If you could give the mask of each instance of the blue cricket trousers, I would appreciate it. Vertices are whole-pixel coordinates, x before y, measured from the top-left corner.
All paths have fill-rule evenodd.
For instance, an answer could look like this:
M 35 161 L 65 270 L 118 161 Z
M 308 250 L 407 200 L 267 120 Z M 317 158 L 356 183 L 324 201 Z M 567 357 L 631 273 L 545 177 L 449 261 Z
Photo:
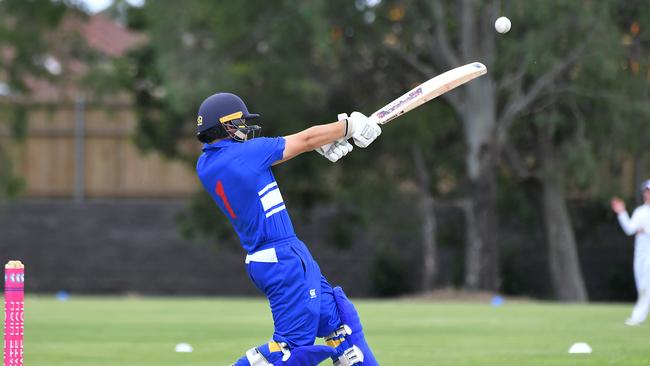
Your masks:
M 268 298 L 273 317 L 274 325 L 273 340 L 277 342 L 285 342 L 292 348 L 314 344 L 315 337 L 323 337 L 331 333 L 338 328 L 341 324 L 331 286 L 320 272 L 320 268 L 303 242 L 296 237 L 286 239 L 266 244 L 261 250 L 275 252 L 275 258 L 256 261 L 254 252 L 247 257 L 247 272 L 256 286 Z

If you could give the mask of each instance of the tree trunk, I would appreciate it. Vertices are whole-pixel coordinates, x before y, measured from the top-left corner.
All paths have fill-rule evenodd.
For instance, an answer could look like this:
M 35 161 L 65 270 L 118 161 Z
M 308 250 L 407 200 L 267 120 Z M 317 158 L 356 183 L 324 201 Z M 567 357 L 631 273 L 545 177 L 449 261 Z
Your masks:
M 470 212 L 466 212 L 467 232 L 467 241 L 465 257 L 465 271 L 464 286 L 469 289 L 497 290 L 500 284 L 499 267 L 499 252 L 497 242 L 497 213 L 496 206 L 497 184 L 496 175 L 498 150 L 495 137 L 496 115 L 495 87 L 493 81 L 489 78 L 482 78 L 466 85 L 467 95 L 463 102 L 464 106 L 460 111 L 464 126 L 465 138 L 468 144 L 465 161 L 469 180 L 469 195 L 471 202 Z
M 553 179 L 542 182 L 543 202 L 543 210 L 548 248 L 548 264 L 555 295 L 558 300 L 584 302 L 588 300 L 579 262 L 574 234 L 568 212 L 565 199 L 561 189 Z
M 417 146 L 412 146 L 412 153 L 416 175 L 416 180 L 418 188 L 418 207 L 422 223 L 422 228 L 421 232 L 422 238 L 422 249 L 423 263 L 421 288 L 423 292 L 431 290 L 434 286 L 437 274 L 437 254 L 436 231 L 436 221 L 434 207 L 434 198 L 430 190 L 430 173 L 425 164 L 421 148 Z
M 496 197 L 497 184 L 496 179 L 496 166 L 492 152 L 486 152 L 480 156 L 481 165 L 480 176 L 470 180 L 470 206 L 466 212 L 467 234 L 467 241 L 465 257 L 465 288 L 472 289 L 497 290 L 500 284 L 499 267 L 499 252 L 496 237 L 497 222 Z
M 541 161 L 543 174 L 541 179 L 542 203 L 546 237 L 548 249 L 548 262 L 551 279 L 555 295 L 558 300 L 565 301 L 586 302 L 588 297 L 581 271 L 575 238 L 568 210 L 555 160 L 556 158 L 550 148 L 551 144 L 547 135 L 540 139 L 542 146 L 539 157 Z

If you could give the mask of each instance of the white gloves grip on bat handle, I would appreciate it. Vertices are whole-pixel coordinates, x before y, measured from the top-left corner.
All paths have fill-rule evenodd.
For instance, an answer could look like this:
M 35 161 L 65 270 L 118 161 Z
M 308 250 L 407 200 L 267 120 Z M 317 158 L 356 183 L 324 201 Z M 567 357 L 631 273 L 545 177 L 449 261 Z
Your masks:
M 352 137 L 357 146 L 364 148 L 370 145 L 381 133 L 381 129 L 377 123 L 359 112 L 352 112 L 350 116 L 344 113 L 338 115 L 339 120 L 346 119 L 347 123 L 347 130 L 344 138 L 347 139 Z
M 365 148 L 371 144 L 381 133 L 381 129 L 378 124 L 359 112 L 354 112 L 349 116 L 345 113 L 338 114 L 338 121 L 345 120 L 346 124 L 345 134 L 343 138 L 317 148 L 316 151 L 332 162 L 335 162 L 353 150 L 353 146 L 346 140 L 352 137 L 355 144 L 359 147 Z

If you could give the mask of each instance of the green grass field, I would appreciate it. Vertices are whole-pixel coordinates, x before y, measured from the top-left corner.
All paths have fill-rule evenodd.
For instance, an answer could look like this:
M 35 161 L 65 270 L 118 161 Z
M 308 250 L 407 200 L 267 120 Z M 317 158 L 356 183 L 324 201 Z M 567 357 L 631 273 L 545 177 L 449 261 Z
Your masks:
M 479 303 L 459 303 L 394 300 L 390 301 L 356 301 L 365 324 L 367 337 L 382 365 L 482 365 L 514 366 L 537 365 L 650 365 L 650 325 L 630 328 L 622 324 L 631 309 L 631 304 L 611 305 L 563 305 L 551 303 L 506 303 L 501 308 Z M 237 359 L 249 348 L 267 341 L 272 329 L 270 314 L 264 299 L 74 297 L 65 303 L 46 297 L 29 297 L 26 304 L 26 349 L 25 364 L 29 366 L 100 366 L 227 365 Z M 589 355 L 572 355 L 567 353 L 569 346 L 576 341 L 588 342 L 595 351 Z M 191 343 L 194 353 L 174 353 L 174 345 L 181 342 Z

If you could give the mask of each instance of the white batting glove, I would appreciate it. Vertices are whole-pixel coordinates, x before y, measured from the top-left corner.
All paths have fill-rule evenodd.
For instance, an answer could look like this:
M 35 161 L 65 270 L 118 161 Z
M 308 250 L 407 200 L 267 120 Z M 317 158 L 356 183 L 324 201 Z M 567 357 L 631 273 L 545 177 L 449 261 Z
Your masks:
M 332 162 L 336 162 L 344 156 L 353 150 L 353 145 L 344 139 L 340 139 L 331 143 L 324 145 L 314 150 Z
M 346 139 L 352 137 L 355 144 L 359 147 L 364 148 L 370 145 L 381 133 L 381 129 L 378 124 L 361 113 L 359 112 L 354 112 L 349 116 L 343 113 L 339 115 L 339 120 L 346 119 L 348 120 L 347 128 L 347 132 L 345 136 Z

